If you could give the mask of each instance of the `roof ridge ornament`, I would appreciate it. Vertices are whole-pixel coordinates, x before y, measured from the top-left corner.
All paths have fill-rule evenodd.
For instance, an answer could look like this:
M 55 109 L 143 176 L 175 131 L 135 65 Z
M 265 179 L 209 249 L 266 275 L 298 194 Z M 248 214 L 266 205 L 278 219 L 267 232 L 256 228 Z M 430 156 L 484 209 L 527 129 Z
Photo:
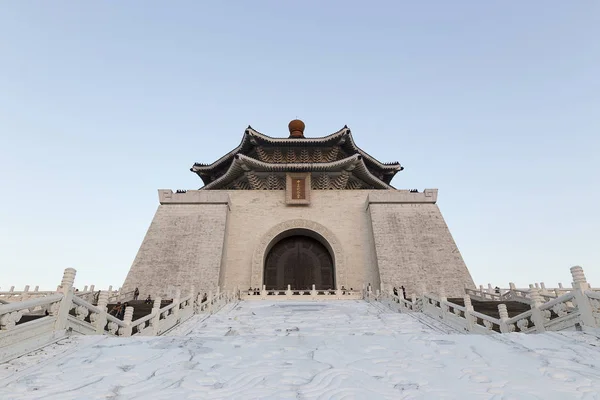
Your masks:
M 289 130 L 290 134 L 289 138 L 305 138 L 304 136 L 304 132 L 305 126 L 304 122 L 298 119 L 293 119 L 288 125 Z

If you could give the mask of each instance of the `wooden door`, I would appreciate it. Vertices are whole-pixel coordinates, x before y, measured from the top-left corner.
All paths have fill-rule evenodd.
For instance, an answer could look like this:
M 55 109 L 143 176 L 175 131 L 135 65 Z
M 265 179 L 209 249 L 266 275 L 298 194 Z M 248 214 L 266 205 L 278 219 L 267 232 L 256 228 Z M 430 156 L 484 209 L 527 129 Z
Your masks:
M 270 251 L 265 262 L 264 279 L 267 289 L 274 289 L 285 290 L 289 284 L 293 290 L 309 290 L 314 283 L 317 289 L 334 289 L 334 268 L 331 256 L 326 247 L 315 239 L 305 236 L 291 236 L 276 243 Z

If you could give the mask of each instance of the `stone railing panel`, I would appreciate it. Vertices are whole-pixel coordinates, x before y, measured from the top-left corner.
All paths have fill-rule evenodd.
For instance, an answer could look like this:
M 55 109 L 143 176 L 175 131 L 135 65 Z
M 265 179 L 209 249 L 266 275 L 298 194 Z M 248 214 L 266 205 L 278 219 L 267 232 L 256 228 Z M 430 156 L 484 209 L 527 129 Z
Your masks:
M 586 297 L 589 299 L 591 309 L 593 317 L 594 317 L 596 325 L 596 327 L 600 327 L 600 292 L 589 290 L 585 292 Z

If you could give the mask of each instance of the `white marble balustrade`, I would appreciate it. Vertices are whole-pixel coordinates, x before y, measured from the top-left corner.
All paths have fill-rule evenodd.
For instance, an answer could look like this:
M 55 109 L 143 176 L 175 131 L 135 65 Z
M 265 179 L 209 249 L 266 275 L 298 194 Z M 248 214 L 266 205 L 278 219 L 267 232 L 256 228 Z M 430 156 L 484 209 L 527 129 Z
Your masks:
M 190 318 L 195 313 L 209 313 L 216 312 L 226 304 L 238 298 L 231 292 L 218 292 L 215 296 L 209 295 L 206 301 L 199 301 L 193 286 L 185 297 L 179 291 L 171 303 L 161 308 L 161 298 L 156 299 L 151 313 L 136 320 L 132 320 L 134 308 L 126 307 L 123 320 L 119 319 L 108 313 L 107 307 L 110 300 L 121 299 L 129 294 L 111 290 L 95 292 L 90 291 L 75 292 L 73 287 L 76 271 L 70 268 L 65 270 L 61 284 L 56 292 L 52 292 L 30 299 L 0 304 L 0 363 L 53 342 L 71 333 L 86 335 L 141 336 L 153 336 L 162 334 Z M 23 314 L 38 313 L 40 318 L 19 324 Z M 93 304 L 80 294 L 94 294 L 97 305 Z

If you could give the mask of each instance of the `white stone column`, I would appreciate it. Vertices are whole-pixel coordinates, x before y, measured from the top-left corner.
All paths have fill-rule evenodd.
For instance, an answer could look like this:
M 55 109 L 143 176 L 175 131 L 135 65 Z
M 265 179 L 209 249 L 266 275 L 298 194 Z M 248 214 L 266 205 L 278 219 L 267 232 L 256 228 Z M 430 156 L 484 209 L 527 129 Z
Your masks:
M 106 326 L 107 320 L 108 293 L 106 291 L 102 291 L 99 293 L 97 309 L 98 307 L 101 311 L 96 317 L 95 326 L 97 334 L 104 334 L 104 327 Z
M 468 294 L 464 296 L 464 302 L 466 313 L 465 311 L 466 328 L 469 332 L 473 330 L 474 322 L 474 318 L 471 313 L 472 312 L 474 311 L 471 300 L 470 295 L 468 295 Z
M 190 289 L 189 293 L 190 299 L 190 305 L 194 311 L 195 314 L 197 311 L 197 304 L 198 296 L 196 293 L 195 285 L 191 284 L 193 285 L 190 285 Z
M 24 288 L 24 290 L 21 296 L 21 301 L 24 301 L 30 298 L 29 291 L 30 286 L 28 285 L 27 284 Z
M 542 311 L 538 308 L 542 305 L 543 301 L 539 293 L 539 290 L 534 287 L 532 289 L 530 284 L 530 294 L 532 314 L 531 319 L 536 327 L 537 332 L 545 332 L 544 321 L 545 321 L 541 312 Z
M 505 304 L 499 304 L 498 307 L 500 323 L 500 331 L 503 333 L 509 333 L 510 331 L 506 322 L 509 318 L 507 308 Z
M 570 268 L 571 273 L 573 280 L 572 286 L 575 288 L 585 290 L 589 290 L 590 286 L 587 282 L 583 269 L 579 266 L 575 266 Z
M 71 308 L 72 301 L 73 295 L 73 286 L 76 274 L 76 270 L 72 268 L 68 268 L 64 270 L 63 277 L 61 283 L 59 292 L 63 294 L 63 297 L 60 303 L 55 324 L 54 330 L 62 330 L 66 329 L 67 325 L 69 312 Z
M 593 328 L 597 326 L 590 300 L 585 293 L 585 291 L 590 289 L 590 286 L 586 278 L 582 267 L 578 266 L 575 266 L 570 268 L 573 280 L 573 292 L 576 305 L 580 313 L 580 318 L 582 325 Z
M 287 289 L 285 293 L 286 293 L 286 299 L 291 299 L 292 297 L 291 285 L 287 285 Z
M 132 325 L 131 327 L 134 309 L 134 308 L 130 306 L 128 306 L 125 310 L 123 322 L 124 322 L 125 326 L 119 328 L 119 335 L 127 337 L 131 336 L 132 332 Z
M 156 297 L 154 301 L 152 311 L 152 316 L 153 314 L 151 321 L 153 336 L 157 336 L 160 332 L 160 317 L 161 299 L 160 297 Z
M 173 300 L 174 307 L 172 309 L 174 316 L 175 320 L 178 321 L 179 319 L 180 311 L 180 307 L 181 291 L 178 287 L 175 292 L 175 296 Z
M 266 285 L 262 285 L 261 296 L 261 297 L 264 301 L 265 299 L 266 301 L 267 295 Z M 288 287 L 289 289 L 289 284 Z
M 206 309 L 209 314 L 212 314 L 212 305 L 213 299 L 212 290 L 210 290 L 208 296 L 207 300 L 208 304 L 207 303 Z
M 445 289 L 443 286 L 440 286 L 439 291 L 438 289 L 439 295 L 439 299 L 441 314 L 442 319 L 447 319 L 447 313 L 448 307 L 443 303 L 447 302 L 447 299 Z

